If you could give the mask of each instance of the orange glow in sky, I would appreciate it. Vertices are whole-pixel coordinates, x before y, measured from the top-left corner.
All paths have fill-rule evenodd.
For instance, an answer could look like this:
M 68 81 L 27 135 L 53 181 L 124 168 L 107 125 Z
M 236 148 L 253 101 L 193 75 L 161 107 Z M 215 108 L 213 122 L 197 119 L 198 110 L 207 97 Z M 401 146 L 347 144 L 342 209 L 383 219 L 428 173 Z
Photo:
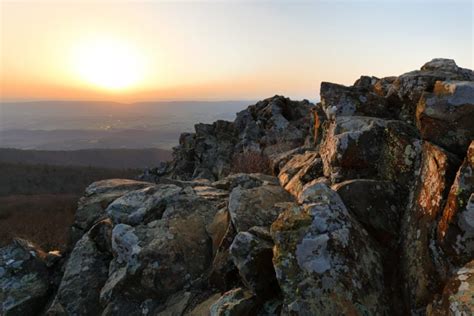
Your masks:
M 361 73 L 382 76 L 396 75 L 418 68 L 425 62 L 435 57 L 454 58 L 459 66 L 473 68 L 472 1 L 453 1 L 449 6 L 428 5 L 422 1 L 406 1 L 403 6 L 396 1 L 310 1 L 296 4 L 290 1 L 266 2 L 192 2 L 72 0 L 56 1 L 0 1 L 1 24 L 0 35 L 0 96 L 2 100 L 65 99 L 103 99 L 117 101 L 130 101 L 172 99 L 260 99 L 277 94 L 299 99 L 317 99 L 320 81 L 330 81 L 351 85 Z

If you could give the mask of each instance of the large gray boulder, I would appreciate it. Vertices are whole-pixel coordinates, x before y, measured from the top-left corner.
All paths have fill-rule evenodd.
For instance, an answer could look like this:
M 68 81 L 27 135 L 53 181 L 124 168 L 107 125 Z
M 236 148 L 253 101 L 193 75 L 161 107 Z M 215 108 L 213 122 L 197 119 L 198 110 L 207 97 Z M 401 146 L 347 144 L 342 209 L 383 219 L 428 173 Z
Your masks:
M 63 276 L 52 305 L 48 310 L 49 315 L 97 315 L 101 313 L 103 309 L 99 301 L 99 294 L 107 279 L 109 263 L 112 258 L 111 247 L 111 237 L 112 223 L 108 220 L 104 220 L 95 225 L 77 242 L 66 263 Z
M 297 315 L 333 315 L 335 311 L 341 314 L 353 314 L 376 315 L 389 313 L 386 296 L 381 256 L 376 245 L 366 231 L 348 211 L 337 193 L 328 188 L 320 191 L 321 196 L 316 203 L 290 207 L 272 224 L 271 231 L 275 243 L 273 261 L 277 278 L 284 296 L 284 309 L 287 313 Z
M 409 72 L 399 76 L 393 83 L 387 93 L 386 97 L 394 101 L 400 108 L 400 119 L 411 122 L 415 122 L 415 113 L 418 102 L 423 93 L 432 91 L 435 85 L 436 81 L 454 80 L 467 81 L 474 81 L 474 71 L 462 68 L 456 65 L 455 61 L 451 59 L 436 58 L 425 64 L 418 70 Z
M 395 120 L 386 120 L 378 118 L 354 116 L 339 116 L 329 124 L 325 138 L 320 148 L 320 153 L 324 168 L 324 175 L 336 183 L 351 179 L 362 178 L 394 181 L 406 186 L 412 178 L 415 164 L 419 156 L 421 142 L 418 138 L 418 133 L 414 127 L 401 121 Z
M 15 239 L 11 244 L 0 249 L 0 315 L 10 316 L 17 315 L 31 315 L 38 314 L 44 307 L 46 303 L 51 285 L 49 277 L 50 273 L 47 267 L 46 258 L 47 254 L 28 241 L 20 239 Z
M 97 181 L 88 186 L 85 190 L 84 196 L 80 198 L 75 216 L 74 223 L 72 227 L 72 247 L 79 238 L 88 231 L 92 226 L 96 222 L 107 217 L 105 210 L 110 203 L 128 192 L 152 186 L 152 183 L 123 179 L 109 179 L 107 180 Z
M 261 186 L 249 189 L 244 189 L 240 186 L 233 189 L 229 197 L 229 204 L 228 208 L 232 222 L 237 232 L 246 231 L 254 226 L 270 226 L 280 213 L 281 209 L 275 206 L 275 204 L 292 201 L 294 199 L 284 189 L 276 185 L 263 185 Z
M 474 137 L 474 81 L 437 81 L 435 85 L 433 93 L 424 93 L 419 102 L 416 111 L 417 125 L 423 138 L 449 151 L 460 155 L 464 155 L 470 143 Z

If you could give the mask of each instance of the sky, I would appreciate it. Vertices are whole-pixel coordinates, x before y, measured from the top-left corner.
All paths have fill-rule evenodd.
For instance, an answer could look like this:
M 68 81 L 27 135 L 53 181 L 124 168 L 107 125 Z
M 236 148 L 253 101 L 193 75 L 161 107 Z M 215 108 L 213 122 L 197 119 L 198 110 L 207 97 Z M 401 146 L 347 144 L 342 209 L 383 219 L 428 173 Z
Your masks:
M 230 100 L 243 99 L 256 100 L 279 94 L 296 99 L 318 99 L 320 82 L 327 81 L 350 85 L 362 74 L 381 77 L 400 74 L 419 68 L 426 62 L 436 57 L 452 58 L 462 67 L 474 69 L 474 40 L 473 1 L 383 1 L 126 1 L 40 1 L 0 1 L 0 100 L 108 100 L 122 102 L 162 100 Z

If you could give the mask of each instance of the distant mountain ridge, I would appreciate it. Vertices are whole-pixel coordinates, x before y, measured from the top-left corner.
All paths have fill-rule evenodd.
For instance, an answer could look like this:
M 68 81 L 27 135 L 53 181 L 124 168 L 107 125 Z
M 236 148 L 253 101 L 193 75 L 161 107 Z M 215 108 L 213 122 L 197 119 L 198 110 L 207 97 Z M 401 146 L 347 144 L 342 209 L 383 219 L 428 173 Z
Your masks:
M 171 151 L 156 148 L 140 149 L 90 149 L 67 151 L 26 150 L 7 148 L 0 148 L 0 163 L 46 164 L 60 166 L 86 166 L 121 169 L 134 168 L 134 169 L 150 167 L 159 162 L 171 159 Z

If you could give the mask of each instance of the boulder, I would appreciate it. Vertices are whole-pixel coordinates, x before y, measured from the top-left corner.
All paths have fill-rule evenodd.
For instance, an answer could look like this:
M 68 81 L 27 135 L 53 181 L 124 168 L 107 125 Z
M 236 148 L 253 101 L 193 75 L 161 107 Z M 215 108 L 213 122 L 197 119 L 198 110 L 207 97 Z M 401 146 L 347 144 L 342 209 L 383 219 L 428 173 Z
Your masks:
M 375 83 L 379 79 L 366 77 L 359 80 L 354 86 L 348 87 L 342 85 L 326 82 L 322 82 L 320 87 L 321 103 L 323 108 L 328 116 L 332 115 L 339 116 L 365 116 L 392 119 L 397 119 L 397 108 L 390 105 L 387 99 L 383 96 L 369 90 Z M 365 79 L 369 79 L 367 83 L 361 83 L 368 80 Z
M 280 215 L 271 227 L 273 239 L 275 243 L 273 261 L 277 277 L 284 296 L 284 310 L 286 314 L 305 315 L 331 315 L 336 311 L 341 314 L 356 314 L 375 315 L 389 313 L 389 308 L 385 294 L 383 270 L 380 255 L 375 244 L 367 232 L 349 213 L 337 193 L 326 187 L 325 193 L 321 192 L 320 202 L 291 207 Z
M 141 225 L 133 227 L 121 223 L 115 227 L 112 236 L 113 240 L 114 260 L 110 266 L 109 277 L 102 289 L 100 297 L 103 304 L 115 304 L 125 299 L 133 299 L 142 301 L 148 299 L 163 299 L 181 289 L 191 287 L 209 267 L 212 256 L 212 246 L 209 238 L 205 230 L 205 224 L 201 216 L 193 214 L 185 218 L 164 219 L 153 223 L 153 225 Z
M 229 204 L 228 208 L 232 222 L 237 232 L 246 231 L 253 226 L 270 226 L 273 221 L 278 217 L 279 211 L 274 205 L 280 202 L 287 202 L 292 200 L 291 196 L 282 188 L 280 186 L 272 185 L 262 185 L 262 186 L 249 189 L 244 189 L 240 187 L 237 187 L 233 189 L 229 197 Z
M 378 241 L 396 241 L 399 232 L 401 217 L 405 206 L 403 199 L 400 199 L 399 191 L 394 183 L 389 181 L 366 179 L 356 179 L 345 181 L 337 184 L 332 187 L 339 195 L 348 209 L 367 230 L 375 236 Z
M 303 147 L 298 147 L 284 152 L 282 153 L 276 153 L 270 156 L 270 168 L 272 172 L 274 175 L 278 175 L 281 169 L 286 163 L 296 155 L 303 154 L 306 152 L 311 150 L 311 148 L 302 146 Z
M 309 115 L 312 104 L 306 100 L 300 101 L 293 101 L 287 98 L 280 96 L 275 96 L 259 102 L 238 113 L 234 122 L 239 135 L 239 141 L 235 148 L 240 152 L 251 151 L 261 151 L 268 155 L 279 153 L 286 151 L 304 144 L 310 124 L 310 117 Z
M 345 180 L 359 178 L 369 178 L 383 180 L 396 181 L 402 185 L 407 185 L 413 175 L 414 166 L 419 155 L 421 143 L 418 139 L 418 134 L 415 128 L 408 124 L 395 120 L 386 120 L 377 118 L 353 116 L 340 116 L 330 123 L 325 139 L 321 145 L 320 152 L 324 168 L 324 175 L 330 178 L 334 184 Z
M 209 312 L 209 316 L 230 316 L 251 315 L 256 314 L 259 308 L 258 302 L 255 296 L 250 292 L 246 290 L 241 288 L 237 288 L 227 292 L 222 295 L 215 303 L 211 305 Z
M 451 187 L 445 207 L 437 228 L 437 240 L 445 255 L 444 258 L 453 265 L 458 267 L 463 265 L 474 257 L 474 140 L 469 147 L 466 158 L 457 173 L 453 184 Z
M 452 316 L 461 315 L 474 315 L 474 260 L 472 260 L 463 267 L 455 271 L 452 277 L 446 282 L 440 299 L 435 301 L 428 306 L 426 316 L 443 316 L 448 315 Z
M 421 167 L 406 211 L 402 221 L 402 246 L 403 250 L 401 263 L 404 279 L 405 298 L 413 312 L 424 307 L 432 301 L 434 293 L 441 289 L 440 278 L 436 266 L 440 260 L 433 251 L 433 238 L 432 233 L 436 226 L 438 218 L 442 213 L 445 200 L 459 164 L 457 157 L 430 143 L 424 142 L 422 150 Z
M 46 263 L 46 254 L 30 242 L 22 239 L 14 239 L 12 243 L 0 249 L 0 314 L 5 316 L 16 315 L 30 315 L 39 314 L 45 305 L 50 289 L 50 275 Z
M 98 315 L 103 311 L 99 301 L 99 295 L 100 291 L 108 277 L 108 271 L 109 263 L 112 258 L 110 241 L 111 237 L 112 223 L 108 220 L 103 220 L 92 227 L 76 244 L 69 257 L 64 269 L 64 274 L 51 307 L 49 308 L 48 313 L 52 315 L 57 314 L 59 310 L 63 312 L 58 314 L 74 315 Z
M 400 108 L 400 119 L 406 121 L 415 122 L 415 115 L 417 104 L 421 96 L 425 92 L 429 92 L 433 90 L 436 81 L 454 80 L 469 81 L 474 81 L 474 72 L 457 66 L 454 60 L 448 59 L 437 58 L 425 64 L 418 70 L 406 73 L 398 77 L 393 83 L 387 93 L 387 98 L 395 99 Z
M 217 206 L 211 201 L 198 195 L 192 188 L 188 187 L 176 194 L 171 194 L 162 199 L 162 208 L 161 217 L 148 222 L 143 221 L 136 225 L 130 225 L 123 223 L 116 224 L 112 232 L 112 246 L 114 257 L 109 268 L 109 276 L 101 291 L 100 297 L 102 304 L 111 310 L 127 301 L 142 302 L 149 300 L 164 300 L 170 295 L 183 289 L 188 290 L 205 283 L 204 274 L 210 267 L 213 254 L 212 239 L 208 233 L 207 228 L 214 218 L 218 210 Z M 164 196 L 169 190 L 170 186 L 156 186 L 160 188 L 154 194 L 158 196 Z M 140 207 L 139 203 L 130 208 L 131 213 Z
M 84 196 L 79 200 L 74 222 L 72 229 L 72 247 L 81 237 L 81 236 L 91 228 L 93 224 L 99 220 L 107 217 L 105 210 L 110 203 L 128 192 L 152 186 L 154 185 L 151 183 L 124 179 L 111 179 L 94 182 L 86 188 Z
M 232 191 L 235 187 L 239 186 L 243 188 L 248 189 L 260 186 L 265 184 L 269 184 L 278 185 L 278 179 L 272 176 L 258 173 L 253 173 L 249 174 L 243 173 L 237 173 L 233 174 L 211 184 L 218 189 Z
M 115 224 L 122 223 L 132 225 L 136 225 L 140 223 L 145 224 L 151 221 L 161 218 L 166 207 L 167 201 L 180 194 L 183 189 L 175 185 L 169 184 L 151 186 L 141 189 L 129 192 L 118 198 L 109 205 L 105 211 Z
M 473 122 L 474 114 L 474 81 L 437 81 L 435 85 L 433 93 L 424 93 L 419 102 L 416 111 L 417 125 L 423 138 L 449 151 L 460 155 L 464 155 L 472 139 L 474 139 L 474 126 Z
M 271 298 L 277 295 L 279 291 L 279 287 L 275 276 L 275 272 L 273 268 L 272 259 L 273 254 L 272 250 L 273 246 L 273 242 L 269 233 L 268 228 L 258 227 L 254 227 L 248 232 L 241 232 L 236 235 L 229 250 L 233 261 L 238 270 L 244 284 L 249 289 L 260 298 L 265 299 Z
M 292 195 L 297 198 L 301 192 L 305 184 L 323 175 L 323 170 L 322 161 L 317 152 L 311 151 L 304 152 L 306 153 L 293 156 L 281 169 L 279 176 L 280 184 Z

